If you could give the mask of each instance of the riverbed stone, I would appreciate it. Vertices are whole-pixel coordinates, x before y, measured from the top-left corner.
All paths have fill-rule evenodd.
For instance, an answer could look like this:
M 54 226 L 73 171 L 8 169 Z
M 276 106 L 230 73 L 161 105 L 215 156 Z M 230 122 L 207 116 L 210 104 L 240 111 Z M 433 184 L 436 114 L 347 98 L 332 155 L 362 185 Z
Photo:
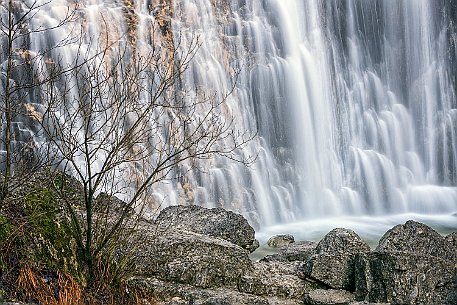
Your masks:
M 267 241 L 267 245 L 274 248 L 279 248 L 290 244 L 295 242 L 294 236 L 287 234 L 283 235 L 276 235 L 272 237 Z
M 212 208 L 210 209 L 194 205 L 187 206 L 171 206 L 166 208 L 161 211 L 156 220 L 157 225 L 161 228 L 171 228 L 184 230 L 210 236 L 222 238 L 247 250 L 252 253 L 259 245 L 258 241 L 255 238 L 255 232 L 246 219 L 242 215 L 219 208 Z

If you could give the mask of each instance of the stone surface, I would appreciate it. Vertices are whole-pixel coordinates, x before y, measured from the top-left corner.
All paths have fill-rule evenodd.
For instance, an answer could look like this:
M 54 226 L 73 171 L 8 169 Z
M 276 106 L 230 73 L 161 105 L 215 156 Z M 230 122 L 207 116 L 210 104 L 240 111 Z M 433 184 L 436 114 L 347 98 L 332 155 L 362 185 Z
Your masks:
M 299 272 L 303 272 L 304 278 L 309 277 L 327 285 L 332 288 L 354 291 L 355 287 L 354 274 L 354 261 L 357 254 L 362 253 L 368 253 L 370 250 L 369 246 L 352 230 L 338 228 L 333 230 L 326 235 L 318 244 L 313 255 L 299 268 Z
M 295 242 L 295 240 L 293 236 L 291 235 L 285 234 L 287 235 L 277 235 L 272 237 L 267 241 L 267 245 L 271 247 L 278 248 L 288 245 Z
M 362 254 L 358 256 L 355 263 L 356 269 L 355 275 L 356 281 L 356 288 L 355 295 L 358 300 L 368 299 L 373 302 L 389 302 L 395 304 L 457 304 L 457 275 L 455 235 L 451 234 L 444 237 L 426 225 L 413 221 L 409 221 L 402 225 L 398 225 L 388 231 L 381 239 L 375 252 L 367 255 Z
M 278 297 L 288 299 L 302 299 L 304 293 L 316 288 L 317 284 L 312 284 L 302 280 L 296 275 L 296 269 L 300 262 L 289 263 L 291 262 L 256 262 L 254 265 L 255 269 L 253 273 L 242 277 L 238 288 L 240 291 L 257 295 Z
M 316 254 L 327 253 L 348 253 L 353 254 L 363 252 L 369 252 L 370 248 L 367 243 L 360 238 L 354 231 L 348 229 L 340 228 L 336 228 L 331 231 L 327 234 L 324 237 L 318 244 L 316 248 Z
M 323 289 L 316 289 L 306 294 L 303 302 L 307 305 L 347 305 L 354 301 L 354 296 L 350 292 L 343 290 L 335 290 L 331 289 L 327 290 Z
M 215 237 L 219 237 L 237 245 L 251 252 L 253 252 L 259 245 L 255 238 L 255 232 L 246 219 L 241 215 L 219 208 L 215 208 L 209 209 L 194 205 L 188 206 L 174 206 L 168 207 L 162 210 L 156 220 L 156 223 L 162 228 L 172 228 L 190 231 L 201 234 Z
M 157 299 L 163 302 L 163 304 L 172 305 L 190 304 L 197 305 L 268 305 L 270 304 L 268 300 L 262 297 L 239 292 L 225 288 L 221 288 L 203 289 L 187 285 L 169 282 L 161 281 L 155 278 L 136 277 L 129 280 L 129 284 L 145 289 L 151 293 Z
M 290 261 L 288 262 L 297 261 L 305 261 L 309 259 L 313 255 L 316 248 L 317 244 L 316 242 L 308 241 L 300 241 L 281 247 L 278 253 L 273 254 L 265 256 L 261 261 L 281 261 L 285 262 Z
M 451 245 L 451 249 L 454 249 L 455 253 L 455 257 L 457 257 L 457 232 L 452 232 L 454 233 L 449 234 L 445 237 L 446 241 Z
M 305 276 L 309 277 L 327 285 L 332 288 L 337 289 L 343 289 L 351 291 L 355 290 L 354 273 L 354 265 L 353 260 L 350 255 L 343 253 L 325 254 L 313 255 L 302 267 Z
M 449 261 L 428 255 L 424 255 L 397 251 L 392 253 L 382 252 L 374 252 L 364 256 L 360 254 L 356 261 L 356 274 L 357 284 L 356 295 L 357 299 L 367 299 L 372 302 L 386 302 L 394 304 L 456 304 L 453 293 L 457 292 L 456 273 L 456 266 Z
M 247 273 L 253 271 L 253 266 L 246 251 L 240 247 L 222 239 L 203 235 L 192 232 L 169 229 L 156 235 L 151 234 L 151 238 L 141 244 L 134 258 L 134 262 L 136 265 L 136 275 L 141 276 L 154 276 L 164 280 L 178 282 L 206 288 L 223 286 L 236 287 L 241 277 Z
M 432 256 L 456 261 L 457 257 L 457 253 L 454 246 L 441 235 L 431 228 L 424 224 L 423 224 L 411 220 L 402 225 L 397 225 L 384 234 L 375 250 L 379 252 L 389 252 L 400 251 L 413 253 Z
M 392 305 L 389 303 L 373 303 L 365 301 L 357 301 L 349 303 L 349 305 Z

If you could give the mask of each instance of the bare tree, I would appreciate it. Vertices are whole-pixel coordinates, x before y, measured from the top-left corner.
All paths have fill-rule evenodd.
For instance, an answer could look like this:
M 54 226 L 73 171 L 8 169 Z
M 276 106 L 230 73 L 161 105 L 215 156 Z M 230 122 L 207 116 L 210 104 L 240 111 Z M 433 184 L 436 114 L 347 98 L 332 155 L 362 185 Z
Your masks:
M 146 51 L 131 47 L 128 40 L 121 40 L 113 44 L 96 48 L 97 42 L 90 48 L 79 48 L 77 57 L 81 64 L 42 86 L 42 97 L 47 103 L 46 111 L 42 115 L 40 122 L 48 140 L 57 152 L 53 159 L 59 160 L 58 167 L 77 178 L 83 185 L 83 207 L 75 206 L 74 202 L 66 200 L 66 207 L 69 213 L 75 238 L 89 273 L 89 278 L 93 280 L 96 262 L 126 233 L 126 228 L 133 228 L 142 215 L 149 198 L 150 187 L 164 180 L 180 178 L 188 170 L 197 168 L 198 160 L 208 160 L 220 155 L 247 164 L 253 161 L 238 152 L 255 135 L 235 129 L 234 122 L 226 103 L 232 91 L 219 94 L 219 98 L 212 94 L 185 89 L 180 86 L 180 79 L 187 69 L 199 47 L 198 37 L 194 36 L 189 47 L 183 48 L 178 43 L 169 44 L 164 48 L 152 45 Z M 65 188 L 61 186 L 62 198 L 65 198 Z M 115 196 L 122 197 L 124 201 L 117 200 Z
M 0 55 L 0 124 L 1 128 L 0 137 L 0 156 L 0 209 L 4 199 L 10 191 L 20 185 L 30 172 L 42 166 L 45 159 L 35 152 L 38 150 L 32 130 L 20 132 L 20 124 L 38 119 L 40 115 L 35 107 L 39 102 L 38 96 L 36 92 L 44 84 L 61 74 L 68 72 L 65 67 L 60 66 L 61 70 L 48 73 L 48 66 L 52 63 L 51 55 L 52 51 L 67 45 L 73 38 L 65 37 L 51 45 L 38 51 L 32 50 L 30 40 L 33 35 L 40 35 L 58 29 L 72 21 L 74 16 L 74 9 L 68 11 L 57 23 L 50 25 L 34 25 L 32 19 L 51 2 L 42 3 L 36 0 L 28 2 L 11 0 L 0 0 L 0 42 L 2 49 Z M 28 126 L 38 125 L 32 123 Z

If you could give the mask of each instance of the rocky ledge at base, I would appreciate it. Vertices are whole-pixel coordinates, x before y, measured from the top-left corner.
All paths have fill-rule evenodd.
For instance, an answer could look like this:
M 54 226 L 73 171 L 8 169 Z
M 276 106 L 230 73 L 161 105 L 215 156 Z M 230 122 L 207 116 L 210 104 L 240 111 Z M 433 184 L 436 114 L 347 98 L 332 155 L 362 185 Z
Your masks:
M 446 305 L 457 304 L 457 253 L 455 233 L 443 236 L 424 224 L 411 221 L 393 228 L 383 236 L 377 248 L 373 250 L 353 231 L 339 228 L 331 231 L 318 243 L 299 241 L 282 246 L 277 254 L 268 256 L 256 262 L 252 262 L 248 255 L 256 246 L 254 231 L 242 216 L 222 209 L 210 209 L 194 206 L 179 206 L 163 210 L 157 219 L 157 233 L 145 232 L 145 242 L 140 245 L 134 261 L 138 272 L 128 283 L 145 289 L 164 305 L 256 305 L 281 304 L 286 305 L 307 304 L 312 305 L 409 304 Z

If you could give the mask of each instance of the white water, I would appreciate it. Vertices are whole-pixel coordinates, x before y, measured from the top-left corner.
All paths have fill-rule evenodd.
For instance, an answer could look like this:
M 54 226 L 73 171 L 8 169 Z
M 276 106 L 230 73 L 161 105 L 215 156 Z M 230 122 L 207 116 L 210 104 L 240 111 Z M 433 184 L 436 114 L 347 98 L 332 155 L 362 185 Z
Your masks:
M 225 159 L 216 159 L 209 163 L 200 163 L 211 175 L 190 171 L 186 178 L 186 185 L 176 181 L 156 186 L 153 193 L 163 205 L 196 203 L 207 207 L 220 206 L 242 213 L 265 232 L 283 231 L 274 225 L 284 224 L 294 232 L 304 224 L 337 226 L 337 219 L 348 225 L 372 232 L 363 225 L 370 222 L 382 224 L 391 215 L 408 215 L 417 219 L 440 219 L 457 227 L 457 216 L 447 216 L 457 211 L 457 103 L 455 93 L 455 51 L 452 44 L 456 34 L 452 26 L 457 20 L 450 1 L 421 0 L 388 1 L 316 0 L 183 0 L 174 2 L 173 30 L 185 49 L 194 33 L 198 35 L 202 45 L 183 81 L 183 87 L 202 89 L 222 95 L 234 85 L 233 75 L 239 70 L 235 90 L 226 103 L 227 111 L 235 116 L 237 129 L 258 131 L 259 137 L 241 153 L 248 155 L 258 154 L 258 161 L 249 169 Z M 111 35 L 121 36 L 126 30 L 125 16 L 122 12 L 123 1 L 81 0 L 81 15 L 85 17 L 84 28 L 89 37 L 99 37 L 105 30 L 101 17 L 105 19 Z M 153 1 L 135 0 L 133 10 L 139 21 L 136 39 L 137 47 L 147 46 L 152 35 L 149 28 L 156 22 L 153 12 L 158 8 Z M 55 22 L 71 1 L 55 0 L 51 2 L 52 9 L 43 10 L 33 18 L 35 23 Z M 31 38 L 30 50 L 37 50 L 45 46 L 47 37 L 36 35 Z M 62 37 L 69 29 L 63 28 L 52 33 L 50 37 Z M 68 48 L 61 54 L 70 61 L 75 51 Z M 185 188 L 192 190 L 193 197 L 186 196 Z

